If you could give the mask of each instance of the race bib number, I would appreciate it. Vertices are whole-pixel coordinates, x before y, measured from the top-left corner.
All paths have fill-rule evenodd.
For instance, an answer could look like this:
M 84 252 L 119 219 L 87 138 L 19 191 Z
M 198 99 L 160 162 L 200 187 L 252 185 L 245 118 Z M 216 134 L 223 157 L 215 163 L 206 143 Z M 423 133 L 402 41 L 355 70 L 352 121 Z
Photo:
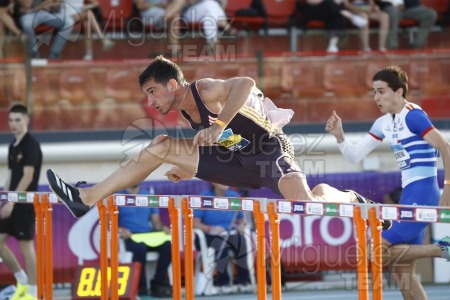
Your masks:
M 401 170 L 406 169 L 410 167 L 410 157 L 408 153 L 403 147 L 401 144 L 396 144 L 391 146 L 394 152 L 394 155 L 399 167 Z
M 222 134 L 222 135 L 217 142 L 217 144 L 226 148 L 230 150 L 231 151 L 236 151 L 240 150 L 244 148 L 250 143 L 249 141 L 238 134 L 234 134 L 231 128 L 227 128 Z

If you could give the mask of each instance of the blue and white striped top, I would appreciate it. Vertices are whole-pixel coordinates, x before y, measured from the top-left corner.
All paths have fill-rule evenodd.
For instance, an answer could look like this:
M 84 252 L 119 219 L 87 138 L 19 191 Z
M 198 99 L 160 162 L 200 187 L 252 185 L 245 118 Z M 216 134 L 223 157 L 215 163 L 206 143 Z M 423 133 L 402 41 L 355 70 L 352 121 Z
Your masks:
M 381 141 L 385 138 L 389 141 L 402 174 L 402 186 L 405 187 L 410 183 L 424 178 L 437 176 L 437 166 L 436 166 L 438 151 L 422 138 L 434 127 L 425 112 L 418 105 L 407 102 L 400 113 L 395 115 L 387 114 L 377 119 L 368 133 L 373 137 Z

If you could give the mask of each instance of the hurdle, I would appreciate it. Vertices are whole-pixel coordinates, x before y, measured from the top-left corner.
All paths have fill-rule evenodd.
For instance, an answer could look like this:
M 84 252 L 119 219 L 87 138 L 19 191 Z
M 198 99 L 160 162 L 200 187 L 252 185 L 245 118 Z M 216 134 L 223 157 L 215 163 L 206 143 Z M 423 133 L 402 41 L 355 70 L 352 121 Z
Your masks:
M 15 203 L 27 203 L 33 205 L 35 212 L 35 220 L 36 230 L 35 228 L 36 256 L 37 298 L 51 300 L 53 299 L 53 262 L 52 257 L 53 253 L 52 224 L 52 202 L 57 202 L 55 197 L 48 193 L 5 191 L 0 192 L 2 202 L 5 201 Z
M 270 256 L 271 266 L 272 297 L 273 300 L 281 300 L 281 270 L 280 249 L 280 245 L 279 238 L 280 240 L 279 221 L 279 215 L 275 211 L 275 206 L 273 202 L 269 202 L 268 205 L 268 211 L 270 231 L 270 246 L 271 252 Z
M 110 289 L 111 293 L 110 300 L 119 300 L 118 291 L 119 287 L 117 277 L 118 279 L 118 265 L 119 267 L 118 258 L 118 234 L 112 234 L 118 231 L 118 208 L 114 204 L 114 199 L 111 195 L 109 198 L 108 196 L 107 206 L 109 218 L 109 232 L 111 233 L 110 238 L 110 251 L 111 255 L 110 256 L 111 278 L 116 278 L 116 280 L 110 280 Z
M 179 210 L 175 206 L 175 199 L 171 196 L 169 200 L 168 206 L 170 221 L 170 226 L 172 238 L 172 261 L 173 283 L 173 299 L 177 300 L 181 300 L 181 262 L 180 255 L 174 255 L 175 253 L 179 254 L 180 250 L 179 243 L 180 245 L 179 230 Z
M 216 208 L 215 204 L 209 208 L 203 207 L 202 196 L 193 196 L 175 197 L 162 195 L 152 197 L 159 197 L 160 208 L 169 208 L 170 223 L 172 236 L 173 299 L 182 299 L 181 280 L 179 220 L 179 209 L 182 208 L 182 216 L 184 220 L 185 274 L 193 274 L 192 243 L 188 242 L 192 240 L 192 209 L 200 209 L 239 210 L 253 212 L 256 223 L 256 251 L 258 290 L 257 299 L 267 299 L 266 277 L 266 265 L 265 216 L 268 214 L 270 234 L 270 256 L 272 276 L 272 299 L 281 299 L 280 275 L 279 213 L 293 213 L 294 206 L 301 205 L 305 208 L 312 207 L 323 207 L 330 203 L 268 199 L 235 198 L 231 199 L 220 198 Z M 354 204 L 333 203 L 340 207 L 343 212 L 339 213 L 339 217 L 353 217 L 357 234 L 358 264 L 358 277 L 358 291 L 359 299 L 368 299 L 367 232 L 367 220 L 369 223 L 373 246 L 371 261 L 372 285 L 372 298 L 378 300 L 382 299 L 382 272 L 381 219 L 403 220 L 402 210 L 412 208 L 405 206 Z M 32 193 L 0 192 L 3 200 L 14 202 L 33 202 L 36 213 L 36 241 L 38 286 L 38 298 L 51 300 L 53 296 L 52 225 L 52 204 L 57 202 L 56 196 L 51 193 Z M 118 263 L 117 250 L 118 228 L 117 224 L 118 214 L 117 206 L 126 205 L 116 203 L 114 195 L 98 203 L 100 223 L 100 248 L 101 280 L 97 281 L 97 286 L 93 289 L 102 293 L 97 294 L 101 299 L 118 299 L 117 293 L 119 288 L 117 279 Z M 446 223 L 450 222 L 446 215 L 449 209 L 442 207 L 423 207 L 415 206 L 413 217 L 405 216 L 404 221 L 419 222 L 439 222 Z M 187 276 L 185 284 L 186 292 L 186 299 L 193 299 L 193 276 Z M 306 216 L 311 215 L 327 215 L 324 210 L 304 209 L 301 213 L 297 211 L 294 213 Z M 232 200 L 238 203 L 238 207 L 228 205 Z M 110 263 L 108 263 L 108 241 L 110 245 Z M 353 207 L 353 214 L 348 213 L 348 207 Z M 220 201 L 228 203 L 225 207 Z M 163 205 L 161 199 L 167 199 Z M 139 204 L 134 206 L 152 206 Z
M 270 233 L 270 266 L 272 274 L 272 299 L 282 299 L 280 277 L 281 271 L 280 256 L 279 214 L 296 214 L 304 216 L 335 216 L 345 218 L 353 218 L 356 235 L 357 257 L 357 287 L 358 299 L 364 300 L 369 298 L 369 286 L 372 293 L 372 299 L 381 300 L 383 296 L 381 230 L 381 219 L 394 220 L 403 220 L 400 212 L 404 209 L 412 209 L 408 206 L 342 203 L 299 201 L 259 198 L 237 198 L 194 196 L 181 196 L 153 195 L 149 197 L 159 198 L 159 205 L 142 204 L 134 206 L 168 208 L 169 212 L 172 242 L 173 300 L 194 299 L 193 290 L 193 260 L 192 209 L 238 210 L 252 212 L 255 220 L 256 230 L 256 269 L 258 289 L 257 294 L 257 300 L 267 299 L 266 272 L 266 240 L 265 229 L 266 215 L 268 216 Z M 449 209 L 442 207 L 421 207 L 415 206 L 414 208 L 418 213 L 414 215 L 414 219 L 404 219 L 404 221 L 421 222 L 450 222 L 445 218 L 445 214 Z M 185 298 L 182 298 L 181 279 L 181 269 L 179 224 L 180 220 L 179 214 L 180 210 L 184 223 L 183 227 L 185 258 Z M 369 285 L 369 274 L 367 241 L 368 226 L 370 228 L 372 244 L 371 269 L 371 285 Z M 338 207 L 338 214 L 328 213 L 325 208 L 329 205 Z M 111 236 L 117 235 L 117 227 L 110 225 Z M 108 207 L 131 205 L 123 203 L 118 204 L 113 201 Z M 114 280 L 115 276 L 110 272 L 110 279 Z M 128 199 L 132 199 L 133 195 L 126 195 Z M 444 216 L 440 221 L 441 209 Z M 104 214 L 103 210 L 99 210 L 99 214 Z M 117 222 L 112 217 L 110 222 Z M 108 284 L 106 280 L 106 289 L 108 289 Z M 118 254 L 113 251 L 112 255 Z
M 257 238 L 256 247 L 256 263 L 257 289 L 257 300 L 264 300 L 267 298 L 266 273 L 266 258 L 265 231 L 265 216 L 261 209 L 261 203 L 257 201 L 253 203 L 253 212 L 255 220 L 256 234 L 256 240 Z M 277 267 L 279 268 L 279 266 L 274 266 Z
M 354 221 L 356 233 L 357 251 L 357 280 L 358 300 L 368 300 L 369 296 L 368 289 L 368 277 L 367 246 L 367 230 L 366 221 L 362 218 L 361 213 L 361 208 L 358 206 L 354 208 Z
M 188 206 L 188 202 L 187 198 L 182 198 L 182 213 L 184 220 L 184 238 L 185 260 L 184 258 L 185 266 L 185 299 L 190 300 L 194 299 L 194 284 L 193 277 L 194 279 L 194 274 L 193 259 L 194 261 L 193 252 L 193 243 L 188 241 L 193 241 L 193 211 Z
M 265 216 L 268 214 L 270 234 L 270 256 L 272 280 L 272 299 L 276 300 L 281 299 L 281 270 L 279 234 L 279 213 L 290 213 L 294 204 L 301 203 L 306 206 L 307 201 L 291 201 L 272 199 L 266 199 L 232 198 L 240 201 L 242 208 L 244 201 L 251 202 L 245 210 L 253 212 L 256 229 L 256 254 L 257 296 L 257 300 L 267 300 L 266 271 L 266 253 Z M 192 208 L 202 208 L 202 196 L 178 197 L 174 198 L 169 196 L 152 196 L 170 198 L 167 206 L 158 206 L 162 208 L 167 207 L 169 211 L 172 241 L 173 300 L 182 300 L 181 279 L 181 269 L 179 225 L 179 208 L 184 222 L 183 226 L 185 258 L 184 262 L 185 278 L 185 299 L 189 300 L 194 299 L 193 264 L 193 228 L 192 221 L 193 217 Z M 369 207 L 356 204 L 342 204 L 354 208 L 354 213 L 343 217 L 353 217 L 357 234 L 358 288 L 358 299 L 363 300 L 368 299 L 368 266 L 366 245 L 367 241 L 367 222 L 362 217 L 362 207 L 366 216 L 370 211 L 370 222 L 374 237 L 378 234 L 379 238 L 375 240 L 376 245 L 381 242 L 381 224 L 377 217 L 375 207 Z M 373 275 L 374 279 L 381 280 L 381 252 L 380 255 L 373 255 L 378 259 L 372 265 L 372 271 L 380 275 Z M 381 281 L 372 282 L 374 299 L 381 300 L 382 285 Z M 111 237 L 116 236 L 117 226 L 110 225 Z M 116 274 L 108 273 L 110 281 L 117 281 Z M 110 211 L 116 206 L 113 200 L 109 200 Z M 106 215 L 105 210 L 99 207 L 99 215 Z M 102 276 L 102 285 L 106 283 L 106 292 L 101 292 L 107 294 L 108 282 L 104 283 Z M 325 203 L 313 203 L 322 207 Z M 117 251 L 112 251 L 111 255 L 117 255 Z M 382 250 L 378 245 L 373 248 Z M 302 215 L 309 215 L 305 211 Z M 118 221 L 111 218 L 111 222 Z M 220 197 L 220 200 L 229 200 Z M 111 293 L 111 299 L 115 299 Z M 102 235 L 105 240 L 106 235 Z M 102 255 L 106 257 L 107 253 Z M 126 195 L 129 197 L 134 195 Z
M 381 233 L 382 229 L 381 220 L 377 219 L 375 206 L 369 209 L 369 223 L 371 231 L 373 249 L 372 250 L 372 260 L 371 264 L 372 282 L 372 298 L 375 300 L 382 300 L 383 296 L 382 264 L 382 254 Z
M 43 246 L 44 246 L 43 240 L 45 235 L 44 234 L 43 223 L 44 225 L 43 218 L 43 213 L 42 204 L 40 201 L 39 196 L 36 195 L 34 198 L 34 204 L 36 224 L 36 274 L 37 278 L 44 278 L 44 280 L 38 280 L 37 285 L 37 298 L 43 300 L 44 296 L 45 274 L 43 266 L 45 259 Z
M 101 300 L 108 300 L 108 288 L 109 284 L 108 279 L 108 240 L 107 215 L 107 209 L 103 202 L 104 201 L 98 201 L 97 205 L 99 216 L 100 240 L 100 272 L 101 280 L 100 278 L 101 286 L 101 294 L 99 295 Z M 116 281 L 116 278 L 111 279 Z M 110 234 L 115 234 L 114 232 Z
M 53 299 L 53 262 L 52 258 L 53 252 L 52 229 L 52 205 L 49 200 L 49 195 L 45 193 L 44 194 L 34 193 L 26 193 L 26 199 L 28 195 L 33 196 L 33 203 L 35 211 L 36 229 L 36 259 L 37 291 L 37 299 L 46 299 L 50 300 Z

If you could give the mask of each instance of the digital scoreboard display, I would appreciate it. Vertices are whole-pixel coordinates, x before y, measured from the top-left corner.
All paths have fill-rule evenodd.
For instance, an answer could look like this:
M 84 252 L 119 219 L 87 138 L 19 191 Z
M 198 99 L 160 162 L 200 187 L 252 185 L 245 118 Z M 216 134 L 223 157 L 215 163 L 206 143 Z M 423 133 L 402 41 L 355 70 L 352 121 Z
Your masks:
M 79 266 L 77 269 L 75 280 L 72 286 L 72 299 L 98 299 L 101 295 L 101 274 L 99 266 Z M 141 267 L 139 263 L 133 263 L 131 264 L 119 265 L 118 270 L 118 293 L 119 299 L 126 300 L 136 300 L 140 271 Z M 111 268 L 108 268 L 107 277 L 108 275 L 108 290 L 109 292 L 111 273 Z

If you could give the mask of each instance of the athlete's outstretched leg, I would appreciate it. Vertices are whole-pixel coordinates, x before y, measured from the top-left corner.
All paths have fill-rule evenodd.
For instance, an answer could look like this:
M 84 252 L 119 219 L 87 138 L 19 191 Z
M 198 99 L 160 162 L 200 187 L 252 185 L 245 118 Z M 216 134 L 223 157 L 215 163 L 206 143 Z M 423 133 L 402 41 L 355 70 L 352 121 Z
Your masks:
M 184 139 L 175 139 L 168 136 L 157 136 L 145 149 L 140 152 L 138 156 L 131 159 L 119 168 L 104 180 L 93 186 L 88 188 L 80 189 L 80 196 L 84 204 L 91 206 L 101 199 L 103 199 L 116 192 L 139 183 L 142 181 L 163 163 L 169 163 L 179 167 L 188 172 L 196 174 L 199 159 L 198 146 L 192 145 L 192 140 Z
M 195 175 L 197 171 L 199 156 L 198 146 L 194 146 L 192 140 L 188 139 L 176 139 L 166 136 L 161 135 L 156 137 L 139 155 L 123 162 L 120 167 L 104 180 L 93 186 L 86 188 L 78 188 L 78 183 L 75 187 L 67 183 L 62 179 L 51 169 L 47 170 L 47 178 L 52 189 L 75 217 L 81 217 L 97 202 L 118 191 L 140 183 L 163 163 L 170 163 L 184 170 L 184 173 Z

